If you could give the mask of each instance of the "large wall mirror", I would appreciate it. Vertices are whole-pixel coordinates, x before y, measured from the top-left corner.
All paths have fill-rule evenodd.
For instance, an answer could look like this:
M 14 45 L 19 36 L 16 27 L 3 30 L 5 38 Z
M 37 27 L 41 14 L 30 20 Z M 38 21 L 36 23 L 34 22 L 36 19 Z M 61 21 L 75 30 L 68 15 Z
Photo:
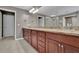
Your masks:
M 79 30 L 79 20 L 78 16 L 79 18 L 78 14 L 75 13 L 75 15 L 67 16 L 66 16 L 63 18 L 64 28 L 65 29 L 78 30 Z
M 38 26 L 41 27 L 47 28 L 60 29 L 64 29 L 68 30 L 66 29 L 71 30 L 79 30 L 79 12 L 75 12 L 73 13 L 62 15 L 57 16 L 53 17 L 47 17 L 49 16 L 42 17 L 44 16 L 38 16 Z

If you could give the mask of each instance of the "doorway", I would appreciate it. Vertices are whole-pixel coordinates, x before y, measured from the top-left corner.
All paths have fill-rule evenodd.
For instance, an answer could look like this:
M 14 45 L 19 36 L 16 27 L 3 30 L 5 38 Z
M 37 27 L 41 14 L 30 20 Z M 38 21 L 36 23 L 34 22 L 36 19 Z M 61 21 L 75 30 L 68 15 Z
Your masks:
M 15 38 L 15 13 L 2 10 L 0 10 L 2 14 L 2 38 L 5 38 L 10 37 Z
M 44 27 L 44 17 L 43 16 L 39 16 L 38 19 L 38 26 L 40 27 Z

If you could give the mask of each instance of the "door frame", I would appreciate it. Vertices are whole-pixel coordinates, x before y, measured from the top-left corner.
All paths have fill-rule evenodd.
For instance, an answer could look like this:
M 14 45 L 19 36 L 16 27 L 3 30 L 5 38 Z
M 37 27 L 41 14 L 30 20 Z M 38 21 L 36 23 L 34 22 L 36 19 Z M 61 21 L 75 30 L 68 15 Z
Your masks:
M 14 37 L 15 35 L 15 39 L 16 41 L 16 11 L 5 8 L 0 8 L 0 10 L 2 10 L 12 12 L 15 14 L 14 17 L 15 17 L 14 21 L 14 25 L 15 27 L 14 26 L 15 30 L 14 28 L 15 33 Z

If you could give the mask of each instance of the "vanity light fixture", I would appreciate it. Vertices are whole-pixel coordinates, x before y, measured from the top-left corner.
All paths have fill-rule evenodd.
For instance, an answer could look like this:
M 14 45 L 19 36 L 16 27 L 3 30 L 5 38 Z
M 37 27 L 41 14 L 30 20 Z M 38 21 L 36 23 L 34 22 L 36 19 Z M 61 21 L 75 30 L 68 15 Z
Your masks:
M 34 13 L 38 12 L 38 10 L 37 8 L 34 12 L 33 10 L 33 14 L 36 14 Z
M 38 12 L 40 7 L 41 6 L 33 6 L 33 7 L 30 11 L 29 9 L 29 13 L 33 13 L 34 14 Z
M 50 17 L 55 17 L 57 15 L 50 15 Z
M 34 8 L 32 8 L 33 9 L 29 10 L 30 13 L 34 13 L 32 12 L 36 9 Z

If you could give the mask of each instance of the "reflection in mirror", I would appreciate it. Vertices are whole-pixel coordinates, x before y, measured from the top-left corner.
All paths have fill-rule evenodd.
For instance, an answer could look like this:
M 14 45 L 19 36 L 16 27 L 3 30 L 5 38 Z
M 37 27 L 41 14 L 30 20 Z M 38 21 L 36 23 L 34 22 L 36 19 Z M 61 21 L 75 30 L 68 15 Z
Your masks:
M 65 17 L 65 25 L 67 26 L 64 26 L 68 29 L 71 29 L 72 27 L 72 17 Z
M 78 30 L 79 31 L 79 12 L 74 12 L 75 13 L 65 14 L 65 15 L 59 15 L 60 16 L 48 17 L 48 16 L 45 16 L 45 18 L 44 18 L 44 22 L 43 19 L 42 19 L 39 17 L 39 20 L 38 20 L 41 26 L 40 27 L 42 27 L 42 24 L 45 25 L 43 26 L 44 28 L 63 29 L 63 30 Z M 40 21 L 40 20 L 42 20 Z M 41 21 L 42 21 L 42 22 Z

